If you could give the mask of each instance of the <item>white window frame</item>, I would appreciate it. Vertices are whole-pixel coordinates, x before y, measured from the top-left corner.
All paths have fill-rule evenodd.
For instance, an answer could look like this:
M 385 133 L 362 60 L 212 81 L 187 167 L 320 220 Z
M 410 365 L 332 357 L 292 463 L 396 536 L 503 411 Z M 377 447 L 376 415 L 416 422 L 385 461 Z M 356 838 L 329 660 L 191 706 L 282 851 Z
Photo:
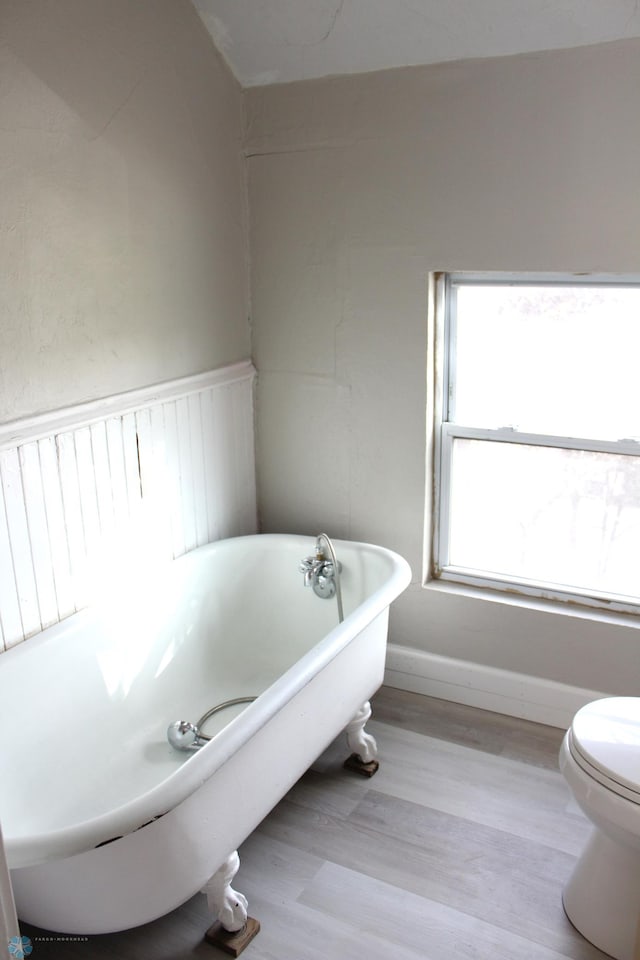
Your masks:
M 451 470 L 453 441 L 458 438 L 471 439 L 640 456 L 640 441 L 631 438 L 612 441 L 523 432 L 511 427 L 496 429 L 465 426 L 451 420 L 455 398 L 455 314 L 452 291 L 464 284 L 480 285 L 484 284 L 582 286 L 640 286 L 640 277 L 633 276 L 540 274 L 514 273 L 435 273 L 433 277 L 435 295 L 433 299 L 435 340 L 434 415 L 434 487 L 431 550 L 428 580 L 473 587 L 557 602 L 571 603 L 603 610 L 640 615 L 640 590 L 637 603 L 629 603 L 630 598 L 578 589 L 564 590 L 552 583 L 479 572 L 450 564 L 448 554 L 449 543 Z

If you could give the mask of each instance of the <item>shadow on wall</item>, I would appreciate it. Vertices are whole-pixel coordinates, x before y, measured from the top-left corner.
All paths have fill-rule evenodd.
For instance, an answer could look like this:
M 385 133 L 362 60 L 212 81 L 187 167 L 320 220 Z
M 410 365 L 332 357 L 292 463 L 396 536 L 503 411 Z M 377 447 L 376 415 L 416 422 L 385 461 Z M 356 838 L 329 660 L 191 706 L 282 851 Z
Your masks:
M 166 159 L 177 131 L 190 136 L 201 129 L 216 131 L 215 104 L 203 94 L 203 80 L 219 83 L 217 72 L 211 69 L 213 46 L 193 8 L 186 0 L 155 0 L 151 3 L 114 0 L 87 3 L 82 0 L 57 0 L 54 5 L 41 0 L 6 0 L 3 4 L 3 38 L 20 60 L 83 121 L 88 139 L 97 138 L 108 132 L 111 142 L 125 137 L 131 146 L 134 139 L 146 148 L 155 162 Z M 182 86 L 183 130 L 167 129 L 158 110 L 136 111 L 135 125 L 113 123 L 134 97 L 180 96 Z M 173 66 L 173 76 L 167 76 Z

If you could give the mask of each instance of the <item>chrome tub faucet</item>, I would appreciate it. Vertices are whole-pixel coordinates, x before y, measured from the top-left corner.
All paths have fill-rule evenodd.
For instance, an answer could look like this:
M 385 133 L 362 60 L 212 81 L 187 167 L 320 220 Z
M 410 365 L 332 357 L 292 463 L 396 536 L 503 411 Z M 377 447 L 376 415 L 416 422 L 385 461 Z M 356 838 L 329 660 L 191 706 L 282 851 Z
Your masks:
M 338 607 L 339 621 L 344 620 L 343 613 L 340 579 L 341 565 L 337 559 L 334 547 L 328 535 L 321 532 L 317 537 L 315 547 L 315 554 L 305 557 L 299 565 L 299 570 L 304 576 L 304 587 L 311 586 L 316 595 L 324 599 L 330 599 L 336 596 Z M 326 546 L 329 556 L 326 555 L 323 542 Z

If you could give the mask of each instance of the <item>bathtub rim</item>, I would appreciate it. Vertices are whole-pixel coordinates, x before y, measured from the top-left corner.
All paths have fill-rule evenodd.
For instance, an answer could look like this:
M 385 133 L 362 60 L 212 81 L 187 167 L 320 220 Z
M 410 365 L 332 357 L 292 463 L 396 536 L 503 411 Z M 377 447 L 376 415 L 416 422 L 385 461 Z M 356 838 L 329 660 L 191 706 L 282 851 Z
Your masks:
M 334 543 L 339 557 L 341 548 L 382 556 L 391 563 L 390 574 L 383 584 L 363 601 L 264 691 L 202 749 L 194 753 L 161 782 L 132 800 L 96 817 L 54 830 L 29 835 L 5 836 L 6 853 L 10 868 L 30 866 L 79 854 L 133 833 L 169 813 L 211 777 L 327 664 L 337 657 L 347 644 L 367 626 L 408 586 L 412 572 L 406 560 L 388 548 L 364 542 L 335 539 Z M 160 567 L 167 574 L 175 564 L 195 563 L 197 555 L 225 550 L 225 544 L 249 545 L 252 540 L 260 543 L 262 547 L 287 544 L 300 550 L 300 559 L 314 548 L 315 538 L 302 534 L 254 534 L 210 542 Z M 70 629 L 82 629 L 100 618 L 100 604 L 77 613 L 1 655 L 15 657 L 30 654 L 39 645 L 54 641 L 56 636 Z

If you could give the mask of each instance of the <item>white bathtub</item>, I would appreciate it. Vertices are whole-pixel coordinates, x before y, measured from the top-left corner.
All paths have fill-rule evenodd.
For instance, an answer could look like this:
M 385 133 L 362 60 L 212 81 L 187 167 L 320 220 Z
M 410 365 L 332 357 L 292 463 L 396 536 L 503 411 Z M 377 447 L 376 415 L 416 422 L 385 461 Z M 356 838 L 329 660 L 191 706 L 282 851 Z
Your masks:
M 399 555 L 375 546 L 336 540 L 344 604 L 344 622 L 339 625 L 335 600 L 322 600 L 305 587 L 297 564 L 314 549 L 314 538 L 282 535 L 262 535 L 218 542 L 198 549 L 99 608 L 79 613 L 0 656 L 0 814 L 19 918 L 46 929 L 70 933 L 100 933 L 130 928 L 166 914 L 197 893 L 383 682 L 389 604 L 409 584 L 410 568 Z M 213 705 L 230 698 L 258 695 L 257 701 L 216 714 L 205 730 L 214 737 L 198 752 L 174 751 L 165 738 L 169 722 L 182 718 L 195 722 Z

